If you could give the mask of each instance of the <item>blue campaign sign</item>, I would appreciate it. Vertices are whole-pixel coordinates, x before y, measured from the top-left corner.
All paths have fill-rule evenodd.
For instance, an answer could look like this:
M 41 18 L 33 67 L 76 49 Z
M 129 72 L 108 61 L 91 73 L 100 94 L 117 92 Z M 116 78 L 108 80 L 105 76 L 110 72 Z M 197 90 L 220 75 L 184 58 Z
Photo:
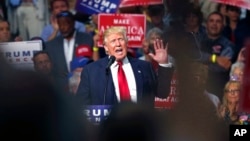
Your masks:
M 75 10 L 76 8 L 76 11 L 83 13 L 93 15 L 91 14 L 106 13 L 115 13 L 117 10 L 119 6 L 121 0 L 77 0 Z
M 84 110 L 85 115 L 86 115 L 88 120 L 93 123 L 96 124 L 98 124 L 104 120 L 108 117 L 111 111 L 112 107 L 111 105 L 91 105 L 87 106 Z

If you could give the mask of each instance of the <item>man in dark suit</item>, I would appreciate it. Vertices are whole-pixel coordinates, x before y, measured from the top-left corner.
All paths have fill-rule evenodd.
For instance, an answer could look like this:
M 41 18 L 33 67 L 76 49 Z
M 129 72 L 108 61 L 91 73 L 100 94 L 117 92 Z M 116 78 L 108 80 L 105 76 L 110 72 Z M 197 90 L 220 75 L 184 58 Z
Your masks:
M 52 73 L 58 86 L 59 90 L 62 90 L 67 92 L 68 88 L 68 74 L 70 71 L 70 63 L 75 56 L 83 55 L 81 56 L 91 58 L 92 52 L 93 41 L 91 36 L 87 33 L 79 32 L 75 30 L 74 25 L 75 22 L 73 14 L 68 11 L 63 11 L 57 15 L 57 19 L 59 27 L 60 33 L 62 34 L 50 41 L 46 42 L 46 46 L 45 50 L 50 54 L 51 60 L 53 64 L 53 68 Z M 80 49 L 82 49 L 81 54 L 76 54 L 79 50 L 79 47 L 81 47 Z M 85 48 L 82 48 L 84 44 Z
M 170 64 L 167 59 L 167 51 L 164 47 L 162 41 L 155 42 L 156 55 L 150 54 L 161 66 L 165 66 L 167 67 L 159 67 L 158 75 L 164 76 L 160 80 L 165 82 L 165 87 L 164 88 L 160 85 L 157 85 L 157 77 L 152 65 L 148 62 L 133 58 L 127 56 L 128 46 L 127 48 L 128 39 L 126 35 L 126 29 L 122 27 L 117 27 L 113 26 L 105 31 L 103 41 L 105 49 L 109 56 L 103 58 L 86 66 L 83 71 L 81 77 L 81 81 L 77 93 L 77 98 L 82 106 L 87 105 L 113 105 L 125 101 L 131 101 L 137 103 L 145 103 L 153 107 L 154 101 L 155 96 L 161 97 L 165 97 L 169 90 L 171 77 L 172 73 L 172 68 L 167 66 L 172 65 Z M 107 65 L 112 57 L 110 56 L 115 56 L 115 61 L 109 66 Z M 125 74 L 125 78 L 121 78 L 121 73 L 120 75 L 121 68 Z M 160 91 L 156 91 L 159 89 L 165 89 Z M 122 91 L 125 89 L 126 92 Z

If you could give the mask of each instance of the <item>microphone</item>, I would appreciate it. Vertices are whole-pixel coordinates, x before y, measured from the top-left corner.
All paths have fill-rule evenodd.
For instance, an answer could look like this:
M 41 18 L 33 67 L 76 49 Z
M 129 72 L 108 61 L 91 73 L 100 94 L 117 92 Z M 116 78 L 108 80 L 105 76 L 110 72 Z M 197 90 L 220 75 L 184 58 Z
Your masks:
M 106 84 L 104 92 L 103 103 L 104 106 L 106 104 L 106 100 L 107 90 L 108 85 L 109 81 L 108 83 L 109 79 L 109 69 L 112 64 L 113 64 L 116 59 L 115 56 L 110 56 L 108 63 L 105 69 L 106 69 Z
M 108 63 L 106 67 L 106 71 L 108 71 L 108 70 L 112 64 L 113 64 L 116 59 L 115 56 L 110 56 Z
M 80 44 L 82 45 L 78 45 L 75 50 L 75 56 L 78 57 L 85 57 L 92 58 L 92 54 L 93 54 L 92 50 L 90 46 L 85 44 Z

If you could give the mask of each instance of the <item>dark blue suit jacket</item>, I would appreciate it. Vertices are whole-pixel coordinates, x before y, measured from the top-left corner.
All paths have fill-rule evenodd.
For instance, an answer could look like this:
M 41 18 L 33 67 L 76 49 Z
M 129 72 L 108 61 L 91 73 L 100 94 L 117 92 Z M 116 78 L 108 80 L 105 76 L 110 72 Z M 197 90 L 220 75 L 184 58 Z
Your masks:
M 105 57 L 84 67 L 81 77 L 81 81 L 76 96 L 78 100 L 82 106 L 87 105 L 102 105 L 106 104 L 109 105 L 113 105 L 118 103 L 111 73 L 107 76 L 105 68 L 108 63 L 108 57 Z M 132 67 L 135 78 L 137 91 L 137 100 L 139 104 L 145 102 L 153 107 L 154 102 L 154 98 L 157 94 L 157 78 L 152 66 L 151 63 L 133 58 L 127 57 Z M 165 77 L 169 77 L 168 80 L 164 80 L 168 88 L 165 87 L 163 96 L 158 97 L 166 97 L 166 94 L 169 90 L 171 77 L 172 73 L 171 75 L 170 70 L 167 76 Z
M 57 85 L 60 90 L 67 90 L 68 84 L 68 75 L 69 71 L 68 71 L 65 57 L 64 53 L 63 42 L 63 35 L 62 37 L 61 35 L 50 41 L 46 42 L 46 48 L 45 50 L 49 53 L 50 57 L 51 60 L 53 64 L 52 73 L 55 79 L 55 81 Z M 91 48 L 93 45 L 93 41 L 91 35 L 87 33 L 80 32 L 76 32 L 75 39 L 73 59 L 75 56 L 75 50 L 77 46 L 82 44 L 89 45 Z

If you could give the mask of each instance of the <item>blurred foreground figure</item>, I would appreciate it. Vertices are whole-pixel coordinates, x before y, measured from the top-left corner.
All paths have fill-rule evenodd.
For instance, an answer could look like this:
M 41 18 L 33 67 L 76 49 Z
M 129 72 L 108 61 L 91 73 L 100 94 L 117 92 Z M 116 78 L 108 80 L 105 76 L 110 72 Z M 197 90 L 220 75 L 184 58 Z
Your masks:
M 181 27 L 177 27 L 173 26 L 169 32 L 168 45 L 168 50 L 170 55 L 172 55 L 175 60 L 176 69 L 178 81 L 177 89 L 177 93 L 178 101 L 175 105 L 173 109 L 168 112 L 165 118 L 166 123 L 165 130 L 166 140 L 175 141 L 187 140 L 188 141 L 217 141 L 228 140 L 228 127 L 223 122 L 219 120 L 216 114 L 216 109 L 214 105 L 208 97 L 204 94 L 207 75 L 207 67 L 198 61 L 201 55 L 198 47 L 194 47 L 194 43 L 190 35 L 186 33 L 185 28 Z M 204 70 L 202 72 L 197 70 Z
M 161 121 L 159 115 L 154 111 L 148 109 L 143 105 L 138 104 L 130 102 L 126 102 L 128 103 L 121 103 L 116 106 L 112 111 L 110 115 L 107 120 L 106 120 L 100 125 L 99 136 L 99 140 L 97 141 L 156 141 L 165 140 L 161 137 L 163 137 L 162 131 L 160 127 L 164 127 L 160 121 Z
M 87 140 L 87 135 L 85 131 L 85 126 L 87 126 L 84 121 L 84 117 L 78 115 L 78 111 L 68 98 L 61 94 L 55 91 L 54 89 L 47 79 L 33 72 L 18 71 L 11 68 L 0 59 L 1 64 L 0 71 L 0 135 L 2 139 L 14 140 L 39 141 L 82 141 Z

